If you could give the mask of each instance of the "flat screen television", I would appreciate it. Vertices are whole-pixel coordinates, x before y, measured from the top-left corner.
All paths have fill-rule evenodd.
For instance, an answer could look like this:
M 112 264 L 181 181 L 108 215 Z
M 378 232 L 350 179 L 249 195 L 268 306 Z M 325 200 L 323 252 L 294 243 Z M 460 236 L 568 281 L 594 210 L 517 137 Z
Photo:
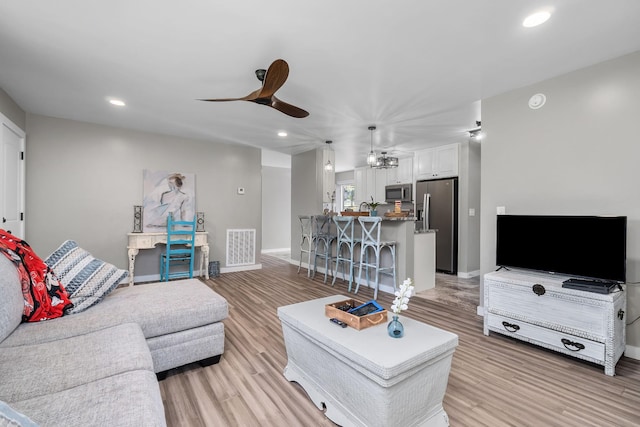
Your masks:
M 497 215 L 497 224 L 496 264 L 501 267 L 511 267 L 560 274 L 576 278 L 583 278 L 624 283 L 626 279 L 626 234 L 627 216 L 552 216 L 530 215 Z

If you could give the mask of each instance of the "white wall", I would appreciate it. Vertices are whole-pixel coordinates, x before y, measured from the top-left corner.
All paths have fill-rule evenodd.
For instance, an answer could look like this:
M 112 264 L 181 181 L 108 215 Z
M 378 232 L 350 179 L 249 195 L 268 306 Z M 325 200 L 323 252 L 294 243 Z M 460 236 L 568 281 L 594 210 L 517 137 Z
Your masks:
M 29 114 L 27 120 L 26 167 L 27 171 L 26 210 L 27 240 L 38 254 L 44 257 L 57 248 L 65 239 L 73 239 L 93 254 L 123 268 L 127 267 L 127 233 L 132 231 L 133 206 L 142 204 L 143 198 L 143 169 L 177 171 L 196 174 L 196 209 L 205 213 L 205 230 L 209 232 L 210 260 L 218 260 L 224 268 L 226 255 L 226 230 L 230 228 L 256 228 L 258 257 L 261 246 L 261 169 L 260 150 L 252 147 L 187 139 Z M 159 259 L 160 249 L 140 251 L 136 263 L 136 275 L 157 275 L 159 271 Z M 245 195 L 237 195 L 237 187 L 245 187 Z
M 0 113 L 4 114 L 11 121 L 22 130 L 26 130 L 26 113 L 20 107 L 5 91 L 0 88 Z
M 640 145 L 637 134 L 637 126 L 640 115 L 640 51 L 622 57 L 484 100 L 482 104 L 482 126 L 487 138 L 482 141 L 481 204 L 482 208 L 481 231 L 481 269 L 483 274 L 495 269 L 496 206 L 505 206 L 508 214 L 525 214 L 626 215 L 628 219 L 627 250 L 627 281 L 636 283 L 628 286 L 627 320 L 633 319 L 640 315 L 640 169 Z M 640 348 L 640 321 L 627 327 L 627 345 Z M 528 107 L 528 98 L 537 93 L 543 93 L 547 96 L 546 106 L 534 111 Z
M 289 250 L 291 241 L 291 169 L 287 168 L 262 166 L 262 183 L 263 187 L 262 198 L 262 206 L 263 242 L 262 251 L 267 252 L 277 250 Z
M 318 189 L 319 187 L 316 168 L 318 163 L 318 154 L 317 150 L 310 150 L 310 151 L 292 156 L 291 184 L 291 258 L 294 260 L 300 260 L 300 247 L 301 231 L 298 215 L 316 215 L 322 213 L 322 193 Z
M 263 227 L 262 238 L 262 252 L 272 252 L 290 249 L 291 233 L 291 156 L 270 150 L 262 149 L 262 223 Z

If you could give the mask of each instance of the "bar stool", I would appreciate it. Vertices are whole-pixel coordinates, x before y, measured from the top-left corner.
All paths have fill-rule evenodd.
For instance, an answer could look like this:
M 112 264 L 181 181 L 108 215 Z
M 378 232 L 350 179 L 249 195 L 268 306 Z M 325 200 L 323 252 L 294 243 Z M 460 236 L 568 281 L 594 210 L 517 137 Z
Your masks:
M 328 215 L 317 215 L 313 217 L 313 227 L 314 233 L 313 238 L 315 243 L 314 248 L 314 269 L 311 277 L 314 278 L 317 270 L 318 258 L 324 259 L 324 266 L 325 270 L 324 275 L 324 283 L 327 283 L 327 274 L 330 269 L 333 276 L 333 270 L 332 243 L 337 238 L 336 234 L 332 233 L 332 217 Z
M 305 253 L 307 254 L 307 277 L 311 277 L 311 254 L 314 250 L 315 244 L 313 232 L 313 223 L 314 221 L 313 216 L 307 215 L 298 215 L 299 219 L 301 228 L 300 255 L 299 265 L 297 273 L 299 273 L 301 268 L 302 260 L 302 254 Z
M 332 282 L 332 286 L 334 285 L 337 277 L 341 262 L 343 266 L 342 278 L 345 282 L 345 267 L 348 266 L 349 270 L 349 284 L 348 291 L 351 291 L 354 275 L 354 260 L 355 246 L 362 241 L 359 239 L 354 239 L 354 228 L 355 222 L 353 216 L 334 216 L 333 220 L 336 225 L 337 233 L 337 239 L 335 265 L 336 263 L 335 273 Z
M 396 283 L 396 260 L 395 256 L 396 252 L 396 241 L 380 241 L 382 217 L 357 217 L 362 229 L 361 250 L 358 281 L 355 291 L 357 294 L 359 287 L 363 268 L 366 269 L 366 277 L 367 287 L 369 287 L 369 268 L 375 268 L 375 278 L 374 299 L 377 299 L 379 283 L 379 275 L 382 274 L 392 275 L 394 290 L 397 288 Z M 381 253 L 383 248 L 389 248 L 392 260 L 392 265 L 387 267 L 380 267 Z M 370 260 L 372 254 L 374 259 Z

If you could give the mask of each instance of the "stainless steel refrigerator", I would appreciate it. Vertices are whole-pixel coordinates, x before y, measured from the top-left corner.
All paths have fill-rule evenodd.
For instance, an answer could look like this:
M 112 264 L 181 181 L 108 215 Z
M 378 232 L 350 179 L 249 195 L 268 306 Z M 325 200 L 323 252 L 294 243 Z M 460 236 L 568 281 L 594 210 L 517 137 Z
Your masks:
M 457 274 L 458 242 L 458 178 L 452 178 L 445 179 L 416 181 L 416 209 L 418 221 L 417 227 L 436 230 L 436 270 L 442 272 L 453 274 Z

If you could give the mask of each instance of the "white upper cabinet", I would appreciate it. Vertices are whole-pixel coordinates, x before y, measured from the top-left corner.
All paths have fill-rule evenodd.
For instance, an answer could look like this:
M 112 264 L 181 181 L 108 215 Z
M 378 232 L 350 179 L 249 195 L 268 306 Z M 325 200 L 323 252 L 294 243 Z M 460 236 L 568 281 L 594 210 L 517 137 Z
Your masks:
M 386 185 L 399 184 L 407 184 L 413 182 L 413 158 L 400 158 L 398 168 L 381 169 L 377 169 L 369 167 L 362 167 L 354 169 L 355 195 L 355 200 L 358 204 L 362 202 L 371 202 L 372 197 L 377 202 L 385 203 L 385 189 Z
M 451 177 L 458 176 L 459 166 L 459 144 L 448 145 L 437 147 L 416 152 L 416 163 L 415 170 L 416 180 Z
M 376 198 L 378 194 L 376 186 L 376 169 L 369 167 L 361 167 L 354 170 L 355 192 L 355 202 L 358 204 L 371 201 L 371 197 Z
M 392 169 L 388 170 L 394 172 L 388 175 L 388 184 L 409 184 L 413 182 L 413 158 L 400 158 L 398 167 L 396 169 Z

